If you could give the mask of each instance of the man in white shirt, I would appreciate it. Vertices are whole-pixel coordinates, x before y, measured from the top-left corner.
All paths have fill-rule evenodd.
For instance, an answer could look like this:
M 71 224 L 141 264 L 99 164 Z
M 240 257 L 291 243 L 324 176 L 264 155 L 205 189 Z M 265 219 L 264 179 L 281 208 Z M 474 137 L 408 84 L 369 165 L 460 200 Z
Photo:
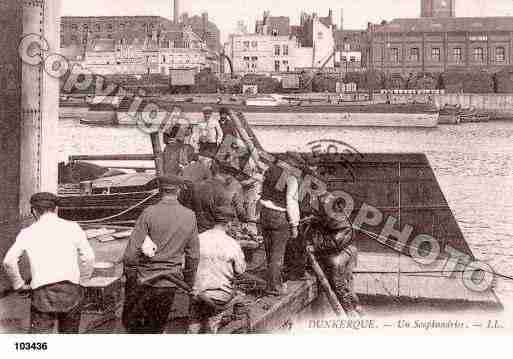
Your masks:
M 260 217 L 260 222 L 265 245 L 266 255 L 268 266 L 268 286 L 267 290 L 268 294 L 280 296 L 286 292 L 286 287 L 283 282 L 283 271 L 284 261 L 288 240 L 297 240 L 298 236 L 298 228 L 300 220 L 299 197 L 299 179 L 275 163 L 268 168 L 264 174 L 264 181 L 262 187 L 262 193 L 260 201 L 262 206 Z M 298 169 L 305 166 L 304 160 L 297 153 L 287 153 L 286 162 L 295 165 Z M 280 188 L 281 182 L 285 182 L 285 186 Z
M 212 116 L 213 112 L 213 108 L 207 105 L 203 110 L 204 122 L 200 124 L 200 129 L 201 133 L 199 141 L 200 146 L 199 151 L 205 156 L 210 157 L 214 157 L 217 151 L 218 146 L 223 140 L 223 131 L 218 120 Z
M 189 333 L 200 333 L 202 329 L 208 333 L 217 333 L 217 326 L 210 320 L 217 314 L 225 308 L 227 304 L 231 302 L 234 297 L 233 281 L 235 276 L 244 273 L 246 266 L 244 255 L 240 246 L 237 241 L 226 233 L 226 225 L 236 218 L 232 206 L 216 207 L 215 214 L 215 224 L 213 228 L 204 232 L 199 235 L 200 249 L 200 259 L 193 289 L 194 298 L 191 304 L 190 316 Z
M 93 250 L 89 244 L 85 233 L 77 223 L 64 220 L 57 216 L 57 206 L 58 198 L 50 193 L 39 193 L 32 196 L 30 201 L 32 213 L 36 220 L 34 224 L 22 230 L 17 237 L 15 242 L 6 255 L 2 264 L 16 291 L 31 291 L 32 300 L 31 305 L 31 333 L 52 333 L 57 321 L 59 333 L 73 334 L 78 332 L 80 323 L 82 292 L 80 285 L 81 278 L 86 279 L 92 275 L 95 258 Z M 18 261 L 25 253 L 30 264 L 31 281 L 28 285 L 21 276 Z

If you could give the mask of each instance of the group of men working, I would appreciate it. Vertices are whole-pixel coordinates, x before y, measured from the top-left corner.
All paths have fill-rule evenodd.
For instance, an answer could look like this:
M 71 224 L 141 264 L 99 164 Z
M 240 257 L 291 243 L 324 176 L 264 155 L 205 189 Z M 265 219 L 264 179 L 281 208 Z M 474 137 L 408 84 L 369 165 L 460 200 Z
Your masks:
M 352 287 L 352 270 L 356 263 L 356 254 L 350 222 L 332 220 L 323 210 L 322 204 L 315 210 L 306 200 L 300 204 L 298 193 L 301 179 L 287 173 L 285 186 L 278 188 L 277 183 L 283 178 L 284 170 L 278 164 L 279 159 L 314 172 L 314 165 L 297 153 L 288 153 L 285 157 L 281 157 L 265 171 L 261 187 L 251 181 L 241 184 L 229 167 L 215 159 L 215 153 L 225 134 L 238 135 L 225 110 L 221 112 L 221 122 L 212 119 L 212 110 L 208 107 L 205 111 L 206 129 L 199 141 L 199 157 L 187 141 L 190 132 L 177 125 L 164 134 L 166 146 L 164 153 L 164 176 L 157 178 L 163 199 L 157 204 L 146 208 L 138 219 L 124 255 L 126 281 L 123 323 L 128 333 L 164 333 L 177 289 L 185 289 L 191 296 L 189 333 L 215 333 L 217 329 L 214 317 L 234 300 L 234 279 L 245 272 L 246 264 L 243 252 L 237 240 L 228 234 L 228 226 L 234 222 L 246 223 L 250 233 L 260 232 L 263 236 L 268 267 L 266 294 L 280 296 L 287 293 L 286 280 L 297 280 L 304 277 L 306 268 L 306 242 L 310 241 L 337 297 L 348 314 L 353 315 L 360 311 L 357 298 Z M 56 214 L 58 198 L 48 192 L 32 196 L 31 204 L 36 223 L 21 231 L 4 260 L 4 267 L 16 290 L 32 291 L 31 332 L 52 332 L 56 321 L 61 333 L 78 333 L 82 295 L 79 278 L 91 276 L 94 262 L 94 254 L 83 231 L 78 224 L 60 219 Z M 29 286 L 22 277 L 17 263 L 24 252 L 29 259 L 32 279 Z M 320 200 L 327 203 L 331 198 L 327 193 Z M 305 221 L 305 217 L 316 219 L 312 221 Z

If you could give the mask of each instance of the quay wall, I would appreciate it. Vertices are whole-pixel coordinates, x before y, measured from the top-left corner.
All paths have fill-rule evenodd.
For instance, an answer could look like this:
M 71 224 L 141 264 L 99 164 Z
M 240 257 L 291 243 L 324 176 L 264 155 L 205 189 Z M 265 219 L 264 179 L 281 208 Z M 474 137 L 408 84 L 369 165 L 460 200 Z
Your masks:
M 473 108 L 477 110 L 482 110 L 490 113 L 491 117 L 495 119 L 513 119 L 513 94 L 478 94 L 456 93 L 451 93 L 447 94 L 392 94 L 390 97 L 392 103 L 407 103 L 416 102 L 427 103 L 431 100 L 438 109 L 443 108 L 445 104 L 452 105 L 460 105 L 463 109 Z M 373 99 L 378 102 L 386 102 L 386 95 L 382 94 L 376 94 Z

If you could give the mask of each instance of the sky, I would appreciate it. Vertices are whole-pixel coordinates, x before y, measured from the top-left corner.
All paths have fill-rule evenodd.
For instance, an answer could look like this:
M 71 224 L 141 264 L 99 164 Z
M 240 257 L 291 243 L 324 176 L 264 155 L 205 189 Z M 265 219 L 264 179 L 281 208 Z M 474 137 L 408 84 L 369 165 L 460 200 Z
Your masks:
M 389 20 L 403 17 L 418 17 L 420 13 L 420 0 L 281 0 L 181 0 L 181 10 L 193 15 L 207 11 L 211 20 L 217 24 L 221 31 L 222 41 L 225 41 L 230 33 L 234 32 L 238 20 L 244 20 L 248 25 L 248 29 L 252 32 L 256 20 L 260 18 L 265 10 L 269 10 L 273 16 L 289 16 L 293 24 L 298 24 L 301 10 L 309 12 L 316 12 L 321 16 L 327 16 L 328 11 L 331 7 L 334 12 L 335 22 L 339 25 L 342 7 L 344 14 L 344 29 L 365 29 L 368 22 L 379 23 L 382 19 Z M 62 16 L 90 16 L 155 15 L 170 18 L 172 16 L 173 0 L 88 0 L 84 1 L 70 0 L 61 0 Z M 513 0 L 456 0 L 456 14 L 461 17 L 476 16 L 508 16 L 513 15 Z

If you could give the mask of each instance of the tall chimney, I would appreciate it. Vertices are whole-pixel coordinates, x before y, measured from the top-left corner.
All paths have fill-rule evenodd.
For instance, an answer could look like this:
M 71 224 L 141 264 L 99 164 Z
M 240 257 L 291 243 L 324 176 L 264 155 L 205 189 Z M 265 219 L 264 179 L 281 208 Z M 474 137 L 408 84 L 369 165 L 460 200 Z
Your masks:
M 179 23 L 180 19 L 180 0 L 174 0 L 174 13 L 173 11 L 174 19 L 174 23 L 177 24 Z
M 344 28 L 344 10 L 342 7 L 341 11 L 340 24 L 340 30 L 343 30 Z

